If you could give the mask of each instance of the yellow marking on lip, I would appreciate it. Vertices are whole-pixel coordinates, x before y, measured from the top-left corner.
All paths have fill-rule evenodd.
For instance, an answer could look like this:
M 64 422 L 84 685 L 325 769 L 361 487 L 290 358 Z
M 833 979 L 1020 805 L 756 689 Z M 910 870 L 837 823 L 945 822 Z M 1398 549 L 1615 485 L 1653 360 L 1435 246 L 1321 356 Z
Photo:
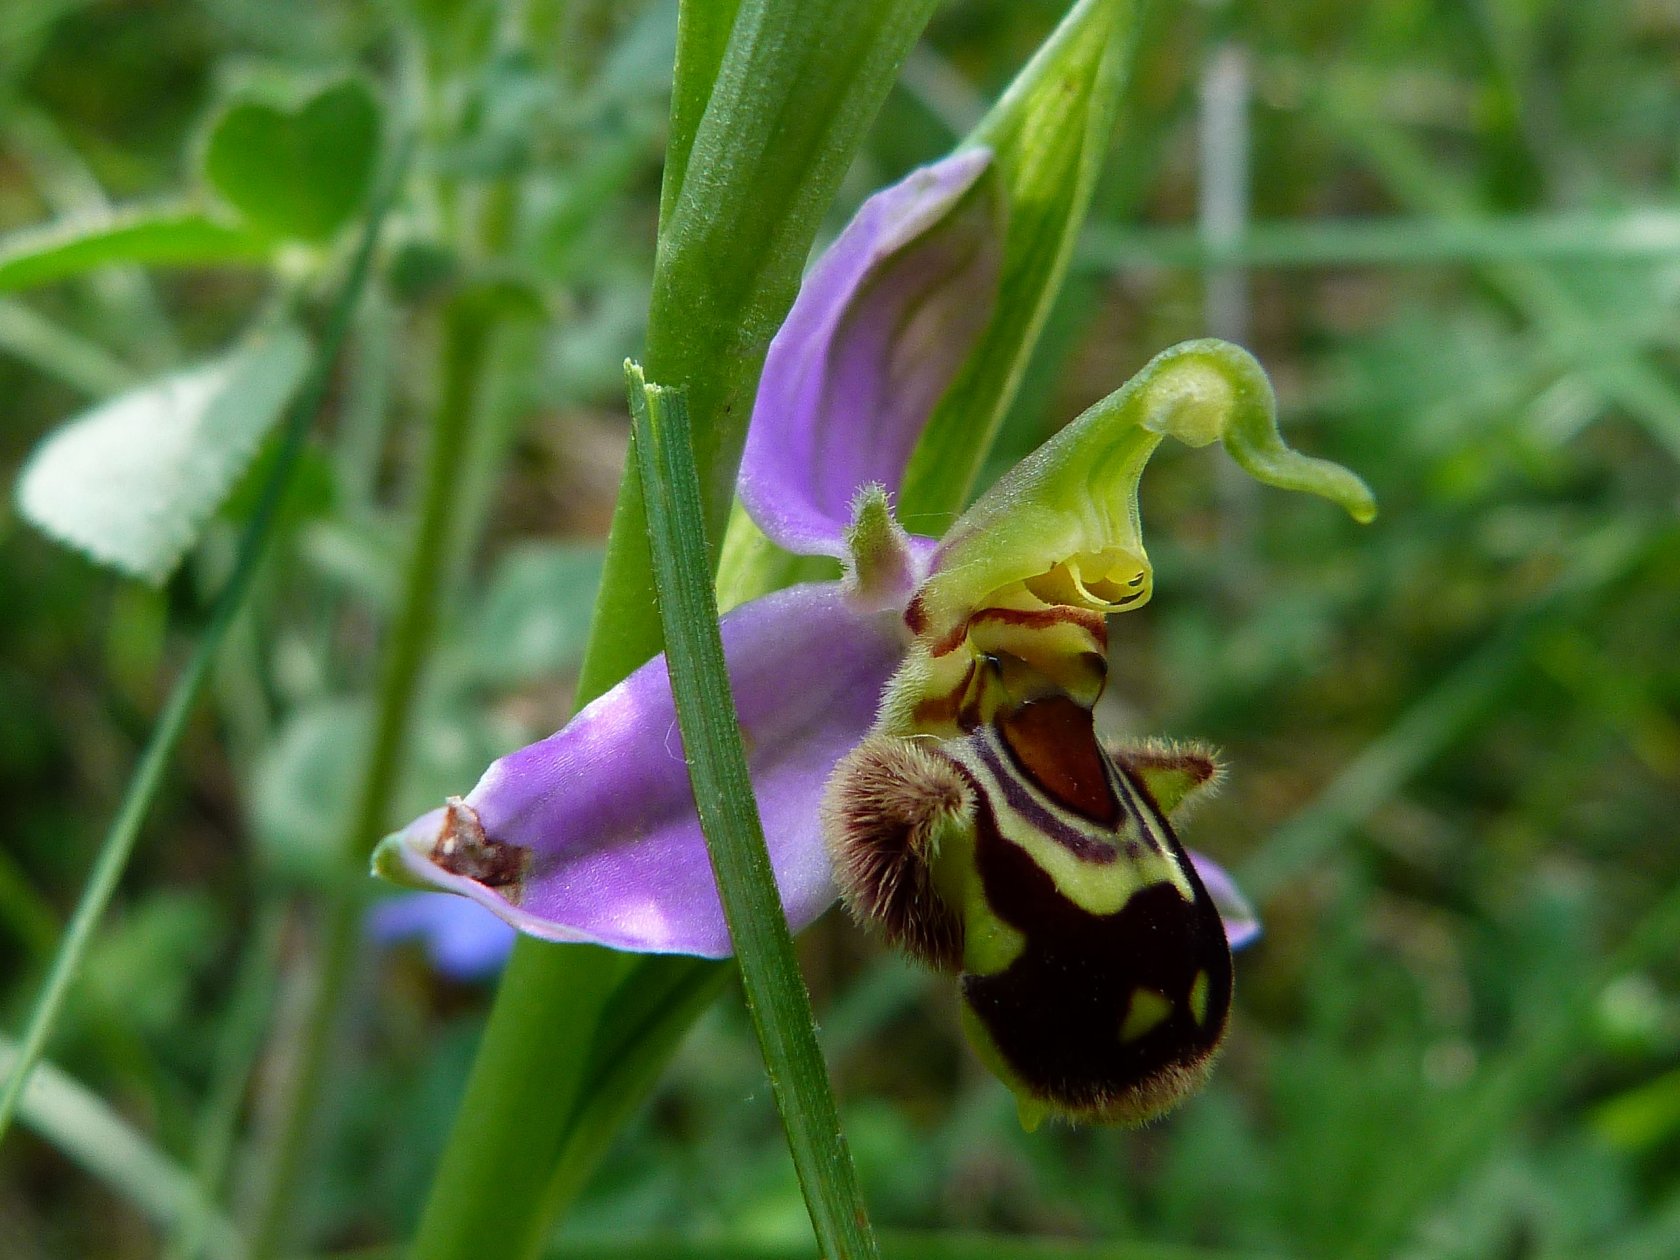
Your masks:
M 1126 1015 L 1120 1030 L 1120 1041 L 1125 1044 L 1140 1039 L 1166 1020 L 1172 1012 L 1173 1004 L 1167 997 L 1150 990 L 1139 988 L 1133 991 Z
M 1189 1007 L 1193 1017 L 1198 1024 L 1206 1023 L 1210 978 L 1205 970 L 1197 973 L 1189 994 Z

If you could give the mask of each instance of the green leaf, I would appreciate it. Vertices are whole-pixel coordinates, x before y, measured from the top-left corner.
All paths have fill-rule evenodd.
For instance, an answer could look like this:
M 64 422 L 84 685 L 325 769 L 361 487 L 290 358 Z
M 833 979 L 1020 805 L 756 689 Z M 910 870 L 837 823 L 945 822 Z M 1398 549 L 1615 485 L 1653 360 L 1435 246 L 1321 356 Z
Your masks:
M 270 252 L 270 243 L 242 227 L 229 225 L 194 209 L 176 206 L 134 208 L 95 218 L 70 220 L 19 230 L 0 240 L 0 291 L 21 290 L 75 277 L 103 267 L 123 265 L 158 266 L 189 266 L 260 260 Z
M 310 343 L 301 331 L 286 324 L 257 338 L 214 362 L 155 381 L 104 403 L 51 434 L 27 461 L 20 480 L 18 496 L 22 514 L 46 533 L 127 574 L 159 584 L 168 577 L 253 458 L 260 443 L 300 385 L 310 360 Z
M 470 666 L 475 677 L 494 685 L 512 685 L 533 681 L 577 665 L 586 646 L 593 604 L 603 565 L 599 547 L 561 544 L 530 543 L 513 549 L 503 556 L 471 618 Z
M 726 668 L 686 406 L 682 392 L 647 384 L 638 366 L 626 364 L 635 452 L 647 496 L 647 518 L 672 687 L 695 800 L 742 980 L 743 989 L 821 1254 L 836 1260 L 879 1255 L 832 1095 L 807 991 L 799 971 L 758 814 Z
M 379 148 L 379 110 L 371 89 L 361 79 L 349 78 L 323 88 L 298 106 L 250 98 L 231 102 L 212 123 L 203 157 L 204 173 L 216 191 L 250 223 L 277 236 L 314 241 L 326 240 L 352 217 L 363 202 L 371 184 Z
M 1019 387 L 1029 359 L 1069 265 L 1107 145 L 1136 26 L 1133 0 L 1081 0 L 967 141 L 994 149 L 1009 211 L 998 303 L 992 322 L 934 412 L 908 468 L 899 501 L 901 515 L 955 514 L 969 495 L 994 436 Z

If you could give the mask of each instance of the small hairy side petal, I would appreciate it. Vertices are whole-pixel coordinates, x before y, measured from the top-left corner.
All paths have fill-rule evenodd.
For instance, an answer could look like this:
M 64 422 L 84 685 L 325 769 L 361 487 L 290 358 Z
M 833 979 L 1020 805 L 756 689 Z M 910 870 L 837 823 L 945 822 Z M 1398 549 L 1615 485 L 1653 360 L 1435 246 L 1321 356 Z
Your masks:
M 927 965 L 942 971 L 957 971 L 963 955 L 963 920 L 941 895 L 932 872 L 947 830 L 965 826 L 973 805 L 972 792 L 962 772 L 943 754 L 916 741 L 874 735 L 840 761 L 825 791 L 822 809 L 823 834 L 843 900 L 857 918 L 880 929 L 888 941 Z

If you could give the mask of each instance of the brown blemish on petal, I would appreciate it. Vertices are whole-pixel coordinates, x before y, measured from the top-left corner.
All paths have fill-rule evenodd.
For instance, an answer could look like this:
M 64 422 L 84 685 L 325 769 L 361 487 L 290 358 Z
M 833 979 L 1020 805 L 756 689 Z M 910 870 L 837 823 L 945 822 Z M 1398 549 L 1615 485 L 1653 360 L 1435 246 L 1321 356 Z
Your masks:
M 429 856 L 434 865 L 448 873 L 500 891 L 511 902 L 517 903 L 519 888 L 532 859 L 529 848 L 499 842 L 488 837 L 476 811 L 459 797 L 450 797 L 446 804 L 445 816 Z

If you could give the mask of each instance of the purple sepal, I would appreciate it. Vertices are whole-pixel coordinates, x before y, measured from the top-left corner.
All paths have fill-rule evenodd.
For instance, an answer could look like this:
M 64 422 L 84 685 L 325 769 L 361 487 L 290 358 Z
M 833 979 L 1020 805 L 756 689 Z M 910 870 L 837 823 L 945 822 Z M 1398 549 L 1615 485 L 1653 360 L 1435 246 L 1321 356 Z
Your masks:
M 386 898 L 376 903 L 368 913 L 367 926 L 370 937 L 385 944 L 413 940 L 422 943 L 433 965 L 441 972 L 459 981 L 479 981 L 495 975 L 504 965 L 518 933 L 513 928 L 482 906 L 460 897 L 429 893 L 415 893 Z
M 1232 951 L 1238 951 L 1254 943 L 1261 936 L 1261 926 L 1256 910 L 1222 866 L 1204 855 L 1191 850 L 1190 857 L 1197 873 L 1219 912 L 1224 925 L 1229 946 Z
M 628 950 L 728 956 L 731 946 L 690 787 L 663 655 L 585 708 L 562 731 L 494 762 L 471 793 L 450 811 L 434 810 L 386 841 L 376 862 L 400 861 L 408 877 L 476 900 L 522 931 L 551 940 L 594 942 Z M 821 789 L 836 761 L 861 740 L 875 719 L 879 694 L 903 653 L 902 627 L 896 616 L 859 614 L 849 606 L 838 582 L 793 586 L 742 606 L 721 619 L 725 653 L 769 853 L 790 925 L 796 931 L 813 921 L 836 897 L 818 823 Z M 484 884 L 437 863 L 463 868 L 438 847 L 451 817 L 474 818 L 494 851 L 508 873 Z
M 854 495 L 871 482 L 895 492 L 930 412 L 975 344 L 991 315 L 999 276 L 1001 235 L 997 199 L 976 186 L 992 162 L 989 149 L 967 149 L 917 171 L 870 198 L 814 266 L 767 353 L 741 465 L 738 491 L 744 506 L 769 538 L 791 552 L 841 556 Z

